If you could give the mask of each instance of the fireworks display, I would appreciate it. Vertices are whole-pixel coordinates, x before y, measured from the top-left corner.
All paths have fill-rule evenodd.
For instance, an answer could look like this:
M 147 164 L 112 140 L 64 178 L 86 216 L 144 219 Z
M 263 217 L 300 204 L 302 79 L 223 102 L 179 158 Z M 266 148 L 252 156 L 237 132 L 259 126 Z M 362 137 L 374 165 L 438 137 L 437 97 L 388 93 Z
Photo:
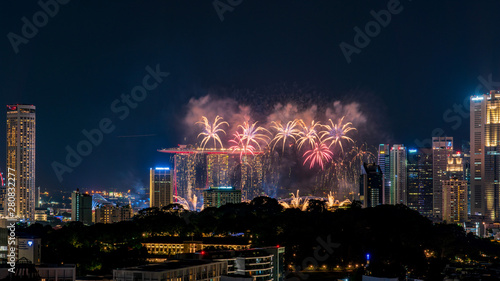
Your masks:
M 316 142 L 318 138 L 318 134 L 316 128 L 317 127 L 322 125 L 318 122 L 312 121 L 310 126 L 307 126 L 303 120 L 299 120 L 299 122 L 301 129 L 298 134 L 299 138 L 297 142 L 298 147 L 299 151 L 305 143 L 307 142 L 312 148 Z
M 262 150 L 261 143 L 267 145 L 269 137 L 265 134 L 270 132 L 262 127 L 257 126 L 257 122 L 251 124 L 245 121 L 243 125 L 238 125 L 238 130 L 233 134 L 234 138 L 232 140 L 228 141 L 234 145 L 230 147 L 231 150 L 240 152 L 240 158 L 245 154 L 253 154 L 257 149 Z
M 333 150 L 337 145 L 342 153 L 345 154 L 343 142 L 354 144 L 353 139 L 349 136 L 350 132 L 357 130 L 353 127 L 351 122 L 343 123 L 345 117 L 341 117 L 336 124 L 329 118 L 330 125 L 322 125 L 318 122 L 312 121 L 308 127 L 302 119 L 297 119 L 286 122 L 284 126 L 281 121 L 272 121 L 270 126 L 271 130 L 258 126 L 256 122 L 252 123 L 247 121 L 240 125 L 237 125 L 237 129 L 233 134 L 233 139 L 229 140 L 231 150 L 239 152 L 241 157 L 246 154 L 253 154 L 257 151 L 269 150 L 274 152 L 278 143 L 283 155 L 287 146 L 296 148 L 297 150 L 306 149 L 302 155 L 304 159 L 303 162 L 304 167 L 309 161 L 309 168 L 319 167 L 323 170 L 328 163 L 334 163 Z M 200 146 L 204 149 L 209 140 L 214 140 L 214 148 L 217 148 L 217 143 L 223 146 L 219 133 L 225 133 L 225 131 L 219 127 L 224 124 L 229 127 L 229 123 L 223 121 L 218 115 L 211 125 L 206 117 L 202 116 L 200 121 L 196 123 L 204 124 L 204 130 L 199 134 L 204 136 Z M 354 146 L 353 147 L 358 152 L 355 157 L 362 157 L 361 151 Z
M 344 124 L 343 123 L 345 116 L 338 121 L 338 123 L 334 123 L 331 119 L 329 119 L 330 125 L 323 125 L 326 130 L 321 132 L 321 137 L 326 137 L 325 141 L 330 143 L 329 147 L 334 145 L 338 145 L 342 153 L 344 152 L 342 141 L 355 142 L 346 134 L 351 131 L 356 130 L 352 125 L 351 121 Z
M 184 155 L 176 158 L 180 168 L 176 171 L 177 187 L 179 192 L 177 200 L 190 209 L 199 209 L 199 202 L 194 194 L 200 198 L 202 190 L 215 186 L 232 186 L 241 190 L 243 199 L 249 200 L 262 195 L 278 198 L 289 198 L 291 191 L 299 189 L 308 198 L 317 196 L 330 205 L 339 205 L 340 201 L 330 202 L 334 196 L 342 202 L 348 202 L 359 199 L 359 179 L 363 162 L 374 162 L 375 158 L 366 145 L 356 143 L 355 138 L 357 130 L 351 121 L 361 124 L 366 121 L 355 105 L 344 106 L 335 102 L 333 109 L 328 109 L 318 112 L 316 106 L 300 109 L 289 104 L 283 105 L 276 105 L 273 112 L 260 117 L 258 122 L 252 119 L 252 110 L 245 106 L 239 105 L 231 100 L 219 100 L 212 102 L 207 98 L 192 101 L 193 109 L 189 117 L 191 124 L 202 124 L 201 132 L 193 132 L 193 136 L 198 136 L 199 140 L 197 144 L 162 150 L 162 152 Z M 286 203 L 292 208 L 307 208 L 307 200 L 299 200 L 298 193 L 294 195 L 295 201 Z M 206 112 L 207 116 L 202 116 L 199 112 Z M 214 120 L 206 117 L 216 116 Z M 347 115 L 338 115 L 340 111 Z
M 305 159 L 303 164 L 305 165 L 309 160 L 310 164 L 310 168 L 312 168 L 316 165 L 319 165 L 323 171 L 325 163 L 332 160 L 332 157 L 333 153 L 323 141 L 319 141 L 315 143 L 314 143 L 313 147 L 311 150 L 307 150 L 304 154 Z
M 271 166 L 267 167 L 268 174 L 279 173 L 278 178 L 286 178 L 291 179 L 295 177 L 292 173 L 293 157 L 301 158 L 300 162 L 303 168 L 309 169 L 313 176 L 312 185 L 309 189 L 310 193 L 322 193 L 325 199 L 328 192 L 334 191 L 336 195 L 344 199 L 354 199 L 357 194 L 357 187 L 359 183 L 360 168 L 363 162 L 374 161 L 374 155 L 370 153 L 365 145 L 357 146 L 352 137 L 356 129 L 351 122 L 345 121 L 345 115 L 337 120 L 330 118 L 325 125 L 318 121 L 313 120 L 306 123 L 303 119 L 283 120 L 284 118 L 278 121 L 269 120 L 269 129 L 259 126 L 257 122 L 244 121 L 240 124 L 233 124 L 223 121 L 218 115 L 212 124 L 204 115 L 198 123 L 203 124 L 204 128 L 200 135 L 204 136 L 201 145 L 202 150 L 207 146 L 213 146 L 214 150 L 219 146 L 224 147 L 220 133 L 227 133 L 221 128 L 222 124 L 232 129 L 232 139 L 228 139 L 229 150 L 235 153 L 239 153 L 241 163 L 246 164 L 244 155 L 254 155 L 258 152 L 267 156 L 268 162 Z M 276 160 L 272 160 L 273 155 L 279 156 Z M 273 184 L 280 184 L 276 180 Z M 288 174 L 282 173 L 288 170 Z M 213 144 L 209 141 L 213 139 Z
M 302 120 L 292 120 L 294 121 L 290 121 L 284 126 L 280 123 L 282 122 L 278 122 L 272 121 L 273 125 L 271 126 L 275 131 L 276 129 L 276 133 L 272 141 L 273 143 L 274 141 L 273 150 L 277 144 L 277 143 L 281 141 L 283 145 L 282 152 L 284 152 L 286 141 L 291 138 L 295 143 L 296 139 L 297 135 L 298 136 L 300 131 L 296 128 L 299 122 L 302 122 Z
M 222 142 L 219 136 L 219 133 L 224 133 L 225 135 L 225 131 L 219 126 L 225 125 L 229 126 L 228 122 L 222 121 L 221 121 L 223 118 L 219 116 L 216 116 L 215 120 L 211 125 L 208 119 L 204 115 L 201 119 L 201 121 L 197 122 L 197 124 L 202 124 L 204 127 L 203 131 L 197 136 L 201 136 L 205 136 L 204 137 L 201 143 L 201 148 L 205 148 L 206 144 L 212 139 L 214 143 L 214 148 L 216 148 L 217 142 L 220 144 L 221 148 L 223 147 Z

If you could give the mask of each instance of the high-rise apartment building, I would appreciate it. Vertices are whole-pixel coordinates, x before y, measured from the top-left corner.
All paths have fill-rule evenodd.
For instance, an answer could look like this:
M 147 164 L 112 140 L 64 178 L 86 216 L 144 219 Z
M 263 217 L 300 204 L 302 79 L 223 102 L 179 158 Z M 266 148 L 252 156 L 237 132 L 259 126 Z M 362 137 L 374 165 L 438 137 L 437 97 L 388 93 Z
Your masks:
M 446 173 L 448 165 L 448 159 L 453 153 L 453 137 L 432 137 L 433 161 L 433 216 L 438 218 L 442 218 L 442 182 L 449 178 Z
M 384 176 L 384 204 L 388 204 L 390 200 L 391 181 L 390 172 L 390 148 L 389 144 L 380 144 L 379 146 L 378 155 L 378 159 L 377 164 L 379 165 L 382 172 Z
M 92 223 L 92 196 L 88 194 L 82 193 L 78 189 L 72 193 L 71 197 L 72 203 L 71 202 L 72 211 L 71 216 L 72 221 L 78 221 L 88 225 Z
M 383 204 L 384 193 L 383 176 L 384 176 L 380 167 L 374 163 L 363 163 L 363 166 L 361 167 L 360 184 L 360 199 L 362 202 L 364 208 L 377 206 Z
M 432 148 L 419 148 L 417 149 L 408 149 L 407 162 L 407 187 L 408 195 L 407 199 L 408 207 L 417 211 L 424 216 L 431 217 L 433 213 L 433 157 Z
M 391 182 L 390 197 L 389 204 L 402 204 L 407 205 L 407 168 L 406 149 L 403 145 L 399 144 L 394 144 L 390 151 L 390 174 Z
M 15 213 L 18 218 L 33 221 L 35 212 L 35 166 L 36 148 L 35 144 L 36 126 L 36 107 L 32 105 L 19 105 L 7 105 L 7 169 L 6 173 L 15 173 L 15 180 L 16 190 L 15 199 Z
M 443 200 L 442 219 L 448 223 L 464 222 L 468 220 L 467 209 L 467 181 L 453 178 L 448 180 L 444 180 L 442 186 L 442 195 Z
M 172 171 L 168 168 L 160 167 L 150 168 L 150 207 L 156 207 L 161 208 L 173 203 L 173 196 Z
M 473 96 L 470 99 L 470 164 L 471 172 L 470 176 L 471 198 L 471 215 L 482 215 L 488 220 L 494 221 L 500 219 L 500 187 L 499 189 L 500 172 L 500 91 L 492 90 L 489 94 Z

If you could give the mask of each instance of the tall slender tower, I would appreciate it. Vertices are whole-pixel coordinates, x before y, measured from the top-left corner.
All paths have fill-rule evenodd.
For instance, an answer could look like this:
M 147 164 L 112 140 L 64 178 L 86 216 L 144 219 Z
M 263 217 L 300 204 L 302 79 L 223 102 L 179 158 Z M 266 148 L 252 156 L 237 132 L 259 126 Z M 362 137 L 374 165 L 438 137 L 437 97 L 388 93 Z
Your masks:
M 406 149 L 403 145 L 399 144 L 395 144 L 391 149 L 390 154 L 390 167 L 391 185 L 390 200 L 389 204 L 402 204 L 407 205 L 407 162 Z
M 488 94 L 484 95 L 472 96 L 470 100 L 470 153 L 471 173 L 470 177 L 471 187 L 471 215 L 482 215 L 488 220 L 494 221 L 500 218 L 500 132 L 500 91 L 493 90 Z
M 7 167 L 9 172 L 14 171 L 16 180 L 15 210 L 17 218 L 34 221 L 35 207 L 35 162 L 36 150 L 35 146 L 36 124 L 36 107 L 32 105 L 7 105 Z
M 383 174 L 384 190 L 383 199 L 383 203 L 385 204 L 389 204 L 390 198 L 390 189 L 391 185 L 390 170 L 390 148 L 389 144 L 381 144 L 379 145 L 378 156 L 378 161 L 377 163 L 380 167 L 381 171 Z
M 443 181 L 449 178 L 447 175 L 448 159 L 453 153 L 453 137 L 432 137 L 433 159 L 433 216 L 435 217 L 442 218 L 442 185 Z

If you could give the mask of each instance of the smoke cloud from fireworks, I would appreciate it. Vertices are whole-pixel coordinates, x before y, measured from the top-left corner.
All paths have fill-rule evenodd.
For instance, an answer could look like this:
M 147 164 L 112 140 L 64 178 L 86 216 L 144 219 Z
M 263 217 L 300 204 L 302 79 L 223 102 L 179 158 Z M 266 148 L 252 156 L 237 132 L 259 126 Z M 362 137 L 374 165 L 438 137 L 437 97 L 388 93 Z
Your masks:
M 350 122 L 356 127 L 366 124 L 368 119 L 364 112 L 362 112 L 360 104 L 355 102 L 344 103 L 340 101 L 334 101 L 326 104 L 316 105 L 318 104 L 300 105 L 292 101 L 285 103 L 276 103 L 266 115 L 262 116 L 252 109 L 259 105 L 240 104 L 236 99 L 230 98 L 222 98 L 211 95 L 207 95 L 199 98 L 191 98 L 187 106 L 187 110 L 183 125 L 186 129 L 185 133 L 188 141 L 197 142 L 196 137 L 199 132 L 199 128 L 192 125 L 199 121 L 203 115 L 210 120 L 214 120 L 218 116 L 222 117 L 224 121 L 228 122 L 230 126 L 226 131 L 227 135 L 220 137 L 225 138 L 231 137 L 237 130 L 237 126 L 246 122 L 253 122 L 257 121 L 266 128 L 270 128 L 273 122 L 281 122 L 283 125 L 292 120 L 301 119 L 308 125 L 314 120 L 323 124 L 327 123 L 328 119 L 336 120 L 345 116 L 344 120 Z
M 197 138 L 202 128 L 199 123 L 205 116 L 211 123 L 219 116 L 230 125 L 224 127 L 225 133 L 218 134 L 224 146 L 230 149 L 253 154 L 259 147 L 246 144 L 243 128 L 244 124 L 262 126 L 262 134 L 270 138 L 266 141 L 258 140 L 259 145 L 265 144 L 269 141 L 267 148 L 271 149 L 271 154 L 279 156 L 279 161 L 271 168 L 279 170 L 279 181 L 278 186 L 288 189 L 300 189 L 312 194 L 327 192 L 319 186 L 333 187 L 339 198 L 351 198 L 358 185 L 359 169 L 363 161 L 374 161 L 366 146 L 362 146 L 363 141 L 358 131 L 365 132 L 367 128 L 376 126 L 374 119 L 362 110 L 366 107 L 355 101 L 345 102 L 339 100 L 327 102 L 323 100 L 304 102 L 301 98 L 291 97 L 285 102 L 266 103 L 266 99 L 253 101 L 246 96 L 246 103 L 240 103 L 238 99 L 213 95 L 207 95 L 199 98 L 192 98 L 187 105 L 183 126 L 185 130 L 186 144 L 200 144 L 203 138 Z M 347 138 L 328 139 L 328 125 L 335 125 L 344 131 L 339 135 Z M 207 148 L 213 147 L 213 138 Z M 360 125 L 364 130 L 355 130 Z M 341 143 L 347 147 L 340 147 Z

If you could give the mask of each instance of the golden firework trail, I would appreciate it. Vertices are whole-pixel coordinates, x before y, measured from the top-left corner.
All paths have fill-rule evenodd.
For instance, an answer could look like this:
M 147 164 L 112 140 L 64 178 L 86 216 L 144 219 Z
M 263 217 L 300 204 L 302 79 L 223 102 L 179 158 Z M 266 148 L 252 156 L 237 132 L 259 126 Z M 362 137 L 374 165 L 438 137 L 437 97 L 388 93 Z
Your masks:
M 202 116 L 201 121 L 196 122 L 196 124 L 202 124 L 204 128 L 202 132 L 197 137 L 204 136 L 203 141 L 202 139 L 201 146 L 203 150 L 207 144 L 212 138 L 214 142 L 214 148 L 216 148 L 217 142 L 220 144 L 221 148 L 223 148 L 223 145 L 218 133 L 222 133 L 226 134 L 226 132 L 219 126 L 225 125 L 229 126 L 229 123 L 220 120 L 223 120 L 223 118 L 217 115 L 213 123 L 210 123 L 208 119 L 204 116 Z

